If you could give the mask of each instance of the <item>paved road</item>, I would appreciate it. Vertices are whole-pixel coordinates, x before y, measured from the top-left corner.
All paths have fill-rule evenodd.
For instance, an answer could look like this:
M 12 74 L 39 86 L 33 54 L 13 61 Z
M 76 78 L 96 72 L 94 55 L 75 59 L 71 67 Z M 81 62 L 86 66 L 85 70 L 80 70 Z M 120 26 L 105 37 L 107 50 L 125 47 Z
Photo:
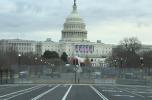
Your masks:
M 25 85 L 27 84 L 22 84 L 18 85 L 0 85 L 0 100 L 152 100 L 152 87 L 136 86 L 129 86 L 111 85 L 92 85 L 88 84 L 80 85 L 82 84 L 77 85 L 71 84 L 58 84 L 54 85 L 50 84 L 38 84 L 40 85 L 31 84 Z

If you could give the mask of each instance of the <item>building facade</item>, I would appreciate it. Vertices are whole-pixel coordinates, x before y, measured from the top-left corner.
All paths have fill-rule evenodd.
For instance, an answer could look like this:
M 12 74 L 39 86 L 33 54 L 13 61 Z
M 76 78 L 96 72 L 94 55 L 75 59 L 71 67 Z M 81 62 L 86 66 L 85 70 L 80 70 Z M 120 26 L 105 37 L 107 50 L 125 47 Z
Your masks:
M 64 27 L 62 31 L 62 37 L 61 41 L 70 42 L 72 41 L 75 42 L 77 41 L 78 42 L 87 40 L 87 32 L 85 27 L 86 27 L 85 23 L 84 23 L 82 18 L 80 17 L 78 12 L 77 9 L 76 1 L 74 1 L 73 9 L 71 13 L 66 19 L 65 24 L 64 22 Z
M 98 42 L 91 42 L 88 40 L 87 39 L 87 33 L 86 26 L 83 20 L 80 16 L 77 10 L 77 7 L 76 0 L 74 0 L 73 9 L 69 16 L 66 19 L 64 24 L 63 25 L 62 36 L 60 41 L 59 42 L 59 50 L 61 55 L 63 51 L 67 53 L 69 57 L 76 57 L 84 59 L 87 58 L 92 59 L 92 62 L 97 63 L 100 65 L 99 63 L 103 63 L 104 59 L 111 55 L 112 51 L 112 45 L 103 43 L 99 40 L 96 41 Z
M 96 41 L 98 42 L 91 42 L 88 40 L 87 39 L 87 33 L 86 26 L 83 20 L 80 16 L 77 10 L 77 7 L 76 0 L 74 0 L 73 9 L 69 16 L 66 19 L 64 24 L 63 25 L 63 29 L 61 32 L 62 36 L 60 41 L 59 42 L 55 42 L 53 41 L 49 38 L 45 41 L 33 41 L 16 39 L 10 40 L 1 40 L 0 43 L 0 47 L 3 48 L 3 51 L 7 51 L 7 49 L 12 48 L 19 53 L 25 53 L 32 52 L 35 54 L 39 55 L 43 55 L 44 52 L 48 50 L 51 51 L 55 51 L 59 53 L 60 56 L 63 52 L 66 52 L 69 57 L 78 57 L 84 59 L 87 57 L 88 58 L 94 63 L 98 63 L 98 64 L 102 62 L 103 64 L 104 59 L 110 55 L 111 55 L 112 51 L 112 45 L 103 43 L 99 40 Z
M 29 53 L 36 53 L 36 48 L 35 48 L 37 43 L 36 42 L 36 41 L 25 40 L 17 39 L 6 39 L 8 40 L 4 39 L 6 40 L 2 39 L 4 40 L 0 40 L 0 49 L 2 52 L 6 52 L 15 51 L 22 54 Z

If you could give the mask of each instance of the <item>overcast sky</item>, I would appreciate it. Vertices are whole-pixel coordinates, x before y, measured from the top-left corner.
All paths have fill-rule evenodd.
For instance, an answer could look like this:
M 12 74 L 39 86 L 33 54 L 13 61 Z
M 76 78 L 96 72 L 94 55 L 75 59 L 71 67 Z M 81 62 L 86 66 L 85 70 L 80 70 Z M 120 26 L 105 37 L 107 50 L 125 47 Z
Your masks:
M 134 36 L 136 37 L 145 44 L 152 44 L 152 0 L 77 0 L 78 11 L 85 22 L 88 33 L 88 40 L 95 41 L 100 40 L 105 43 L 113 44 L 117 43 L 125 37 L 130 37 Z M 15 38 L 28 39 L 33 40 L 44 41 L 48 37 L 53 39 L 51 40 L 57 41 L 61 39 L 61 32 L 65 19 L 70 13 L 72 9 L 73 0 L 0 0 L 0 39 L 5 39 L 9 38 L 10 39 Z

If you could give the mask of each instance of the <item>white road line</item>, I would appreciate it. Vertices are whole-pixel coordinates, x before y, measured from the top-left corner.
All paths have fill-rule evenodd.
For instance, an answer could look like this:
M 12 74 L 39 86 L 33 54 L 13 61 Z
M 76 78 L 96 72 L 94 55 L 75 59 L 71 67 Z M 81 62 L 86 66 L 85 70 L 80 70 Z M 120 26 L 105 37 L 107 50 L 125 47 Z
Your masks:
M 42 97 L 55 89 L 61 85 L 58 85 L 54 87 L 45 92 L 44 92 L 41 94 L 31 99 L 32 100 L 37 100 L 41 98 Z
M 8 100 L 18 96 L 32 91 L 39 89 L 43 87 L 46 87 L 44 86 L 39 86 L 39 87 L 25 91 L 16 95 L 14 95 L 8 98 L 3 99 L 5 100 Z
M 4 95 L 0 96 L 0 98 L 1 98 L 12 95 L 17 93 L 22 92 L 33 89 L 34 88 L 38 87 L 40 86 L 36 86 L 22 90 L 14 92 Z
M 123 97 L 131 97 L 132 98 L 136 96 L 128 95 L 114 95 L 112 96 Z
M 143 95 L 140 95 L 134 92 L 128 91 L 130 90 L 122 89 L 117 87 L 117 89 L 127 92 L 140 97 L 145 98 Z
M 142 91 L 136 93 L 145 94 L 152 94 L 152 92 L 140 92 Z
M 90 86 L 94 91 L 95 92 L 104 100 L 110 100 L 107 98 L 95 88 L 91 85 Z
M 66 100 L 67 97 L 72 87 L 72 86 L 71 84 L 69 88 L 63 97 L 62 100 Z
M 123 91 L 111 90 L 101 90 L 104 92 L 121 92 Z

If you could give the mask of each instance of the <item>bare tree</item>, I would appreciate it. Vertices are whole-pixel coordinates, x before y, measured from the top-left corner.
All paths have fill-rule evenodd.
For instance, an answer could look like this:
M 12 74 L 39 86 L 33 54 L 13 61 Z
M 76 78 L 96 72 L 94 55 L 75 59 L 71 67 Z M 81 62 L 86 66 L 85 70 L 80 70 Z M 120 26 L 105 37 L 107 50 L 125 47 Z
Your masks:
M 141 42 L 137 39 L 139 38 L 133 37 L 129 38 L 126 38 L 121 41 L 120 42 L 120 47 L 124 50 L 129 52 L 136 53 L 139 49 L 140 51 L 141 46 Z
M 115 66 L 115 62 L 117 62 L 117 66 L 122 67 L 139 67 L 140 65 L 139 59 L 140 57 L 137 52 L 139 49 L 140 51 L 141 46 L 141 42 L 135 37 L 130 37 L 132 38 L 126 38 L 120 41 L 120 44 L 115 48 L 113 48 L 112 56 L 106 60 L 108 61 L 107 62 L 111 64 L 113 66 Z

